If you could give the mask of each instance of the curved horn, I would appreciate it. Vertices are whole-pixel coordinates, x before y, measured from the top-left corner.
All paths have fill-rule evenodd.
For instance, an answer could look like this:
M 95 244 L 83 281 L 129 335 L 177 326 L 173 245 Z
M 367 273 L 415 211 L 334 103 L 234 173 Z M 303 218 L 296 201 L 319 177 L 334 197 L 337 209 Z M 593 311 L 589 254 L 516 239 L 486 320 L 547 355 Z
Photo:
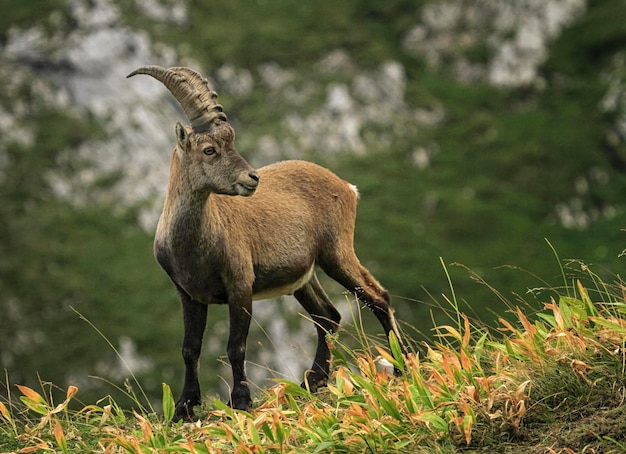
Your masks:
M 180 67 L 165 68 L 155 65 L 141 66 L 129 74 L 127 78 L 140 74 L 149 75 L 163 83 L 177 100 L 191 123 L 192 128 L 196 133 L 209 132 L 217 121 L 228 121 L 221 105 L 217 103 L 217 93 L 210 88 L 208 80 L 204 78 L 197 72 L 188 68 Z

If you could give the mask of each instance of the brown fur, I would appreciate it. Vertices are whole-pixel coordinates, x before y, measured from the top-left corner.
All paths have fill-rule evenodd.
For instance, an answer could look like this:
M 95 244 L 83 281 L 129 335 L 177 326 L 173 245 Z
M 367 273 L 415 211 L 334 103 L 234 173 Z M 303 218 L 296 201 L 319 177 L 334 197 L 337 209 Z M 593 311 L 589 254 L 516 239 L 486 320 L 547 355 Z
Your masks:
M 246 341 L 252 314 L 252 300 L 292 293 L 315 322 L 318 333 L 318 344 L 313 364 L 306 374 L 303 385 L 313 390 L 325 384 L 329 376 L 330 351 L 324 338 L 337 330 L 341 317 L 320 285 L 315 273 L 317 267 L 352 292 L 372 310 L 379 320 L 387 336 L 392 332 L 400 339 L 387 292 L 360 263 L 353 249 L 357 194 L 354 187 L 323 167 L 305 161 L 286 161 L 255 170 L 238 154 L 234 146 L 234 133 L 207 82 L 197 72 L 184 68 L 164 68 L 149 66 L 140 68 L 129 75 L 148 74 L 163 82 L 177 98 L 194 124 L 194 129 L 176 124 L 177 146 L 172 155 L 169 181 L 163 211 L 156 231 L 154 249 L 156 258 L 178 289 L 183 309 L 184 333 L 182 353 L 185 366 L 185 381 L 181 395 L 176 405 L 176 419 L 194 419 L 193 406 L 200 404 L 201 394 L 198 379 L 198 364 L 209 304 L 226 304 L 229 310 L 230 328 L 227 350 L 233 373 L 233 385 L 230 404 L 237 409 L 248 409 L 251 401 L 245 370 Z

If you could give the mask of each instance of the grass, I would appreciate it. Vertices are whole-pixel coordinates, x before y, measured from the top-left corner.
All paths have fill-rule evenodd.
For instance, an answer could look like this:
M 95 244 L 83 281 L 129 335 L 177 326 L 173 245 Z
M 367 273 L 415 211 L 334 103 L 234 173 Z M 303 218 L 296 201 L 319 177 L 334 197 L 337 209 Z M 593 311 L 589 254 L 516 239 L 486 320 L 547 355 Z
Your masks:
M 163 384 L 162 413 L 138 405 L 139 410 L 125 411 L 109 397 L 88 405 L 77 402 L 78 388 L 70 386 L 55 403 L 51 384 L 43 383 L 39 391 L 23 386 L 7 390 L 7 397 L 0 402 L 0 452 L 170 452 L 193 453 L 235 452 L 239 453 L 392 452 L 554 452 L 617 452 L 626 449 L 626 412 L 622 405 L 625 396 L 626 340 L 626 285 L 618 277 L 613 283 L 605 283 L 586 266 L 581 263 L 576 277 L 563 268 L 563 288 L 551 289 L 542 310 L 530 316 L 519 306 L 512 306 L 513 320 L 501 318 L 495 332 L 457 311 L 450 319 L 450 324 L 435 327 L 438 341 L 415 346 L 417 351 L 404 358 L 394 337 L 389 351 L 361 333 L 359 349 L 348 349 L 335 335 L 328 338 L 333 350 L 333 376 L 328 388 L 314 395 L 294 382 L 280 380 L 259 397 L 252 412 L 234 411 L 218 400 L 205 401 L 195 424 L 172 423 L 174 400 L 168 384 Z M 383 364 L 393 365 L 405 372 L 401 378 L 389 375 Z M 446 304 L 456 307 L 456 296 L 453 291 Z

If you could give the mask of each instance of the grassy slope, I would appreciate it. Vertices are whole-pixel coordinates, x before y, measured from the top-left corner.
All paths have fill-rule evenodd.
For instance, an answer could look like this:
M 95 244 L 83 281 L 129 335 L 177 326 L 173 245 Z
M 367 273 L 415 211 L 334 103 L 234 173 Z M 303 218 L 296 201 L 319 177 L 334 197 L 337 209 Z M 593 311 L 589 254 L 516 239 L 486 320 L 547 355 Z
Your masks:
M 294 383 L 282 382 L 268 390 L 250 413 L 233 411 L 218 401 L 205 403 L 200 423 L 170 425 L 174 405 L 168 385 L 163 387 L 163 417 L 143 408 L 127 416 L 109 399 L 75 412 L 67 408 L 79 391 L 72 387 L 56 403 L 49 400 L 47 385 L 40 392 L 20 387 L 20 403 L 0 402 L 0 451 L 37 448 L 71 452 L 87 449 L 110 452 L 449 452 L 460 450 L 471 452 L 615 452 L 625 449 L 626 427 L 623 408 L 626 325 L 626 305 L 623 282 L 603 283 L 586 267 L 577 275 L 590 286 L 586 289 L 581 282 L 553 293 L 541 312 L 530 318 L 516 309 L 516 322 L 500 321 L 499 333 L 489 333 L 459 312 L 449 324 L 438 327 L 439 341 L 421 348 L 420 358 L 412 354 L 404 361 L 398 353 L 391 354 L 363 337 L 360 351 L 347 350 L 333 338 L 335 360 L 333 378 L 327 390 L 314 396 Z M 382 356 L 405 370 L 406 376 L 394 379 L 377 369 L 376 360 Z

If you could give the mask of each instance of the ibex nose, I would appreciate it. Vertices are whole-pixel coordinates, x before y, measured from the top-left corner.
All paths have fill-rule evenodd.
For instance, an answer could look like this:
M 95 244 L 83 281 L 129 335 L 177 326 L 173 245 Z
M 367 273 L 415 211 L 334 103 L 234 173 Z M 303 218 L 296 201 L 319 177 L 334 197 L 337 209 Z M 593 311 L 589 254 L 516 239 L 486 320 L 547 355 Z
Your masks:
M 258 183 L 260 178 L 257 172 L 256 172 L 253 171 L 248 174 L 249 177 Z

